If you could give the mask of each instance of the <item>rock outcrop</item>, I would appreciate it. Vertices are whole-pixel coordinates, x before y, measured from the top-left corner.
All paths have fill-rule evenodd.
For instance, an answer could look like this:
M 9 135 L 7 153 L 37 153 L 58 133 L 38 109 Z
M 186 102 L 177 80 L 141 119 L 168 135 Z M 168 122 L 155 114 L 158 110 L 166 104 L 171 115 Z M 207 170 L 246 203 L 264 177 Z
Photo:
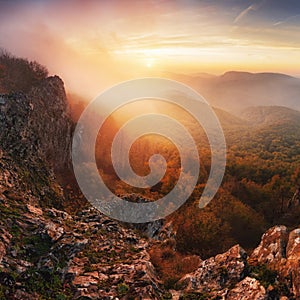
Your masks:
M 181 290 L 180 294 L 183 299 L 192 295 L 195 297 L 208 297 L 204 299 L 242 299 L 246 300 L 259 299 L 300 299 L 300 229 L 296 229 L 289 232 L 285 226 L 275 226 L 267 231 L 262 237 L 260 244 L 248 257 L 246 253 L 240 246 L 236 245 L 224 253 L 203 261 L 195 272 L 185 275 L 177 284 Z
M 63 207 L 64 199 L 63 191 L 56 179 L 57 175 L 63 170 L 69 169 L 70 165 L 70 156 L 72 129 L 73 125 L 69 115 L 69 108 L 62 80 L 56 76 L 42 80 L 27 93 L 16 93 L 5 95 L 1 95 L 0 110 L 0 192 L 5 193 L 10 198 L 20 197 L 27 199 L 27 203 L 38 202 L 42 205 L 49 206 Z
M 272 270 L 275 270 L 278 274 L 281 281 L 285 282 L 290 289 L 292 294 L 296 299 L 300 298 L 300 275 L 299 271 L 300 267 L 300 229 L 296 229 L 290 232 L 289 233 L 285 226 L 275 226 L 267 231 L 263 236 L 260 244 L 253 252 L 250 257 L 251 262 L 257 265 L 265 265 Z
M 246 273 L 247 261 L 247 254 L 238 244 L 224 253 L 208 259 L 203 261 L 197 271 L 192 274 L 187 275 L 178 283 L 182 286 L 186 285 L 185 289 L 188 291 L 194 291 L 203 293 L 208 293 L 221 291 L 226 287 L 234 285 L 244 278 Z
M 43 80 L 26 94 L 22 93 L 17 93 L 6 95 L 1 95 L 0 110 L 0 129 L 1 150 L 12 156 L 16 159 L 24 161 L 38 161 L 42 160 L 50 164 L 56 170 L 64 169 L 70 162 L 70 155 L 72 123 L 63 83 L 59 77 L 55 76 Z
M 282 263 L 286 258 L 286 247 L 288 239 L 289 234 L 287 228 L 284 226 L 277 226 L 268 230 L 262 237 L 261 243 L 259 245 L 253 252 L 250 257 L 250 260 L 255 264 L 259 263 L 262 264 L 266 264 L 269 266 L 274 267 L 277 265 Z

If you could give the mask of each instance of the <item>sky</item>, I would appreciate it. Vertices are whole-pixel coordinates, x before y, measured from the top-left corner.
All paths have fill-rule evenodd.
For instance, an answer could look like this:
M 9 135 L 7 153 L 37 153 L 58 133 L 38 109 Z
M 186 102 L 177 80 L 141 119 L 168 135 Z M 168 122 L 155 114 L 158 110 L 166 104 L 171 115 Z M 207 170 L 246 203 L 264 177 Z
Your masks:
M 186 73 L 206 73 L 219 74 L 233 70 L 256 72 L 277 72 L 300 76 L 300 0 L 200 0 L 196 1 L 186 0 L 182 1 L 158 0 L 129 1 L 73 0 L 0 0 L 0 46 L 15 55 L 38 61 L 47 66 L 51 74 L 59 74 L 64 80 L 68 90 L 89 97 L 93 97 L 102 90 L 121 81 L 140 77 L 161 75 L 165 72 Z

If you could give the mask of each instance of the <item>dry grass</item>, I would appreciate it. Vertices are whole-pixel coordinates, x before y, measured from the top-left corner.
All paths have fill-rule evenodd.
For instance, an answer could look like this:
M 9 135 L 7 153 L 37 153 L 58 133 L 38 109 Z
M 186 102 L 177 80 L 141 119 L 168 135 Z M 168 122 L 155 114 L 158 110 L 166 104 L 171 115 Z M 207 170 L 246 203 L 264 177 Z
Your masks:
M 179 253 L 175 251 L 171 242 L 168 243 L 160 244 L 153 245 L 149 252 L 151 257 L 151 261 L 156 268 L 159 273 L 159 275 L 163 282 L 166 288 L 176 288 L 176 282 L 186 274 L 190 273 L 196 270 L 201 262 L 199 256 L 193 255 L 184 255 Z

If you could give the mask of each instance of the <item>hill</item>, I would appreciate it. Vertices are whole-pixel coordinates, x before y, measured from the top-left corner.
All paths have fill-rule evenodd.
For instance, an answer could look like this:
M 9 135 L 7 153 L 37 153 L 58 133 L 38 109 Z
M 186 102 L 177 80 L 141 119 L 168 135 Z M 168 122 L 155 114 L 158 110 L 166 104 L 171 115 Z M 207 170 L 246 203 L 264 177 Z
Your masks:
M 282 124 L 294 124 L 299 125 L 300 119 L 300 111 L 295 110 L 282 106 L 258 106 L 254 107 L 250 107 L 244 110 L 240 115 L 241 118 L 247 121 L 251 124 L 257 126 L 277 125 Z
M 247 107 L 258 106 L 285 106 L 296 110 L 300 110 L 300 79 L 283 74 L 271 73 L 257 73 L 239 72 L 231 71 L 219 76 L 210 76 L 199 74 L 194 75 L 168 74 L 169 78 L 180 81 L 192 87 L 205 97 L 208 102 L 213 106 L 238 114 Z

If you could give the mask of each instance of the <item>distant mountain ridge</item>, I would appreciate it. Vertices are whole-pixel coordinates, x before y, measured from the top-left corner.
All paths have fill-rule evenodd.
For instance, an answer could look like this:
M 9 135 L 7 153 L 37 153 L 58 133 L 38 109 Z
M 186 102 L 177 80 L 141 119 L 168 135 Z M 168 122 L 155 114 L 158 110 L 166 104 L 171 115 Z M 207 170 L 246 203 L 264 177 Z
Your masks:
M 219 78 L 225 78 L 231 80 L 238 80 L 242 79 L 247 80 L 251 80 L 256 79 L 254 80 L 263 79 L 273 80 L 284 79 L 298 79 L 296 78 L 286 74 L 280 73 L 267 72 L 257 73 L 246 72 L 234 71 L 229 71 L 222 74 L 224 75 L 219 76 Z
M 225 110 L 232 113 L 240 113 L 248 107 L 255 106 L 283 106 L 300 111 L 300 79 L 288 75 L 277 73 L 255 73 L 231 71 L 219 76 L 209 76 L 206 74 L 199 73 L 195 75 L 175 74 L 168 73 L 167 76 L 172 79 L 185 83 L 200 93 L 211 105 Z

